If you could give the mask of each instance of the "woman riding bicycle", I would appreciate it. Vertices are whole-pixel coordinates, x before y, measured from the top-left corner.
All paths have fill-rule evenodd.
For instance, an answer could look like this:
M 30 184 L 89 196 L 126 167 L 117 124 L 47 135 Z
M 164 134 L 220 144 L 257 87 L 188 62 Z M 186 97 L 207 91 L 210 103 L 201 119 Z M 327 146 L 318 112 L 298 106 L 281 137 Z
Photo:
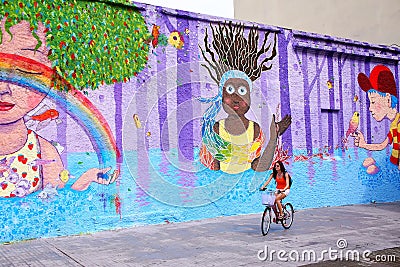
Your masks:
M 274 165 L 272 174 L 271 174 L 266 182 L 261 186 L 260 190 L 265 190 L 265 189 L 270 182 L 272 178 L 274 178 L 276 183 L 275 200 L 275 204 L 277 204 L 279 211 L 278 219 L 283 219 L 283 210 L 281 202 L 281 200 L 288 196 L 290 192 L 290 177 L 281 161 L 277 161 Z

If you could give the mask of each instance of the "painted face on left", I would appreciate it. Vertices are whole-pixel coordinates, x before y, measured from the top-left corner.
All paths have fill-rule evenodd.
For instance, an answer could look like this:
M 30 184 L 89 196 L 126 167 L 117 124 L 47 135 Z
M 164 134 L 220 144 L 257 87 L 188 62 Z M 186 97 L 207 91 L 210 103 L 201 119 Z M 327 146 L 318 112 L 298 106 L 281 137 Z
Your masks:
M 6 124 L 14 122 L 22 118 L 29 112 L 39 105 L 40 102 L 44 99 L 46 95 L 42 93 L 36 92 L 26 88 L 16 85 L 8 83 L 0 82 L 0 124 Z
M 240 78 L 231 78 L 226 81 L 224 85 L 222 99 L 223 105 L 223 109 L 229 114 L 233 114 L 244 115 L 249 110 L 251 102 L 250 97 L 250 88 L 248 82 Z
M 46 36 L 44 32 L 45 27 L 40 21 L 38 24 L 38 28 L 36 32 L 39 38 L 42 42 L 42 45 L 36 51 L 35 48 L 38 42 L 34 37 L 30 29 L 30 24 L 26 21 L 22 21 L 17 24 L 10 27 L 10 31 L 12 34 L 12 38 L 5 30 L 5 24 L 6 18 L 4 17 L 0 22 L 0 26 L 2 33 L 2 42 L 0 45 L 0 50 L 2 53 L 13 54 L 21 56 L 32 59 L 45 65 L 51 68 L 52 64 L 47 56 L 49 51 L 46 45 Z
M 5 30 L 5 17 L 0 21 L 0 25 L 2 36 L 2 41 L 0 45 L 0 52 L 11 55 L 17 55 L 20 62 L 24 63 L 22 59 L 27 58 L 39 62 L 51 68 L 51 61 L 47 58 L 48 50 L 46 46 L 45 28 L 42 23 L 38 23 L 38 28 L 36 32 L 43 45 L 36 50 L 35 48 L 39 41 L 34 38 L 30 29 L 30 24 L 26 21 L 22 21 L 10 27 L 11 37 Z M 14 122 L 22 118 L 42 101 L 46 95 L 21 86 L 6 82 L 0 82 L 0 124 L 6 124 Z M 33 80 L 42 74 L 39 72 L 28 72 L 15 66 L 14 72 L 17 75 L 31 76 Z
M 390 94 L 386 94 L 386 96 L 381 96 L 380 94 L 376 93 L 368 93 L 369 100 L 370 102 L 369 111 L 370 111 L 373 118 L 377 121 L 382 121 L 387 115 L 391 108 L 391 101 Z

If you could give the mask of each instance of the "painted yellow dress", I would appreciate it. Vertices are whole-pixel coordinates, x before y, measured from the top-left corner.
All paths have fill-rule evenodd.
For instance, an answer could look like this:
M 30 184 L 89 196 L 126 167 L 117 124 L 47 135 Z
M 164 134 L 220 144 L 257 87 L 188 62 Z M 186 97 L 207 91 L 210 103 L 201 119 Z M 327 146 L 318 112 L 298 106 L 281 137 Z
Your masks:
M 251 168 L 251 164 L 254 159 L 259 157 L 261 153 L 261 149 L 264 142 L 264 136 L 262 131 L 260 128 L 260 133 L 258 137 L 253 141 L 254 135 L 254 122 L 249 120 L 249 125 L 246 131 L 239 135 L 233 135 L 228 133 L 225 129 L 225 120 L 219 120 L 219 136 L 223 139 L 231 144 L 231 152 L 229 157 L 222 161 L 220 161 L 220 170 L 227 173 L 234 174 L 243 172 Z M 214 162 L 214 158 L 209 151 L 208 152 L 204 143 L 200 151 L 200 159 L 203 165 L 210 169 L 215 170 Z

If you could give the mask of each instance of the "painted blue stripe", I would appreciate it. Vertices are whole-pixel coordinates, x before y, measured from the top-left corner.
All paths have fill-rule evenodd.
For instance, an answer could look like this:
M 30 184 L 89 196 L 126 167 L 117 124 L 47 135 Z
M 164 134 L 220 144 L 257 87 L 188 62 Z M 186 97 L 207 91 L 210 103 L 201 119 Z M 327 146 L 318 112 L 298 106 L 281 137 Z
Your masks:
M 351 97 L 353 97 L 353 98 L 357 95 L 358 98 L 358 94 L 356 94 L 356 89 L 355 91 L 356 85 L 356 78 L 357 80 L 355 73 L 355 65 L 356 63 L 353 59 L 350 63 L 351 83 Z M 352 115 L 356 110 L 356 102 L 354 101 L 352 101 Z
M 311 120 L 310 109 L 310 98 L 309 94 L 310 94 L 308 71 L 308 67 L 307 50 L 303 50 L 302 53 L 302 62 L 301 66 L 303 74 L 304 106 L 304 113 L 305 133 L 307 154 L 311 156 L 313 152 L 312 143 Z
M 170 149 L 169 142 L 169 130 L 167 116 L 168 112 L 167 93 L 167 87 L 166 89 L 167 81 L 167 76 L 165 72 L 166 68 L 167 57 L 165 52 L 162 50 L 166 48 L 160 47 L 156 47 L 157 61 L 157 73 L 160 74 L 157 79 L 158 99 L 159 126 L 160 132 L 160 147 L 162 151 L 167 151 Z M 162 25 L 166 20 L 164 16 L 157 16 L 157 25 Z
M 318 75 L 317 82 L 317 92 L 318 108 L 317 113 L 318 111 L 318 118 L 322 118 L 321 105 L 321 86 L 320 75 Z M 322 135 L 323 131 L 322 124 L 321 120 L 319 120 L 319 136 L 319 147 L 322 148 L 324 139 L 323 141 Z M 319 64 L 319 55 L 317 55 L 316 58 L 316 71 L 317 71 Z
M 360 127 L 359 129 L 364 135 L 365 133 L 364 129 L 365 127 L 364 122 L 365 116 L 364 111 L 366 110 L 363 108 L 364 102 L 364 98 L 367 97 L 366 93 L 361 89 L 357 80 L 356 88 L 358 89 L 359 95 L 359 100 L 360 124 L 359 123 Z M 358 71 L 357 76 L 358 78 L 358 74 L 362 73 L 362 64 L 360 60 L 358 62 Z
M 291 114 L 290 95 L 289 91 L 288 70 L 288 50 L 287 52 L 289 42 L 285 37 L 283 29 L 282 33 L 278 34 L 278 40 L 279 62 L 279 70 L 280 92 L 280 98 L 282 118 L 283 117 L 288 114 Z M 285 149 L 287 149 L 289 155 L 293 155 L 292 138 L 292 131 L 291 125 L 282 137 L 282 141 Z
M 339 130 L 338 139 L 338 145 L 340 145 L 342 141 L 341 141 L 344 136 L 344 117 L 343 112 L 344 114 L 343 95 L 343 67 L 346 60 L 346 58 L 343 59 L 343 55 L 342 54 L 338 56 L 338 62 L 339 82 L 339 102 L 340 100 L 338 123 Z
M 121 164 L 123 161 L 123 147 L 122 136 L 123 122 L 122 113 L 123 115 L 122 108 L 122 83 L 116 83 L 114 86 L 114 91 L 115 111 L 115 119 L 114 117 L 115 122 L 115 126 L 116 144 L 117 147 L 120 152 L 120 156 L 121 157 L 117 158 L 117 163 Z
M 370 102 L 368 96 L 366 96 L 366 100 L 365 113 L 367 114 L 366 117 L 366 125 L 367 135 L 366 137 L 367 143 L 371 143 L 372 140 L 371 135 L 372 137 L 371 130 L 371 116 L 369 110 Z M 370 70 L 370 58 L 366 58 L 365 63 L 364 70 L 365 68 L 365 76 L 366 74 L 369 78 Z
M 333 124 L 334 123 L 333 118 L 333 112 L 331 111 L 328 114 L 328 139 L 329 153 L 333 153 L 334 149 L 333 132 L 334 129 Z M 333 54 L 334 53 L 330 52 L 327 54 L 328 64 L 328 79 L 331 80 L 333 79 Z M 335 81 L 333 81 L 333 88 L 329 90 L 329 97 L 330 109 L 332 110 L 335 109 L 334 100 L 334 95 Z
M 192 106 L 186 104 L 184 108 L 180 105 L 187 101 L 191 101 L 192 97 L 192 87 L 190 83 L 180 84 L 182 81 L 190 80 L 190 76 L 187 80 L 186 75 L 191 75 L 185 64 L 190 62 L 191 52 L 189 48 L 189 39 L 187 35 L 183 34 L 184 42 L 184 46 L 182 49 L 178 49 L 177 56 L 177 61 L 178 65 L 177 70 L 177 92 L 176 90 L 177 98 L 177 121 L 179 156 L 180 160 L 194 160 L 193 147 L 194 149 L 193 138 L 193 110 Z M 189 28 L 189 20 L 178 17 L 177 22 L 179 32 L 184 33 L 185 29 Z

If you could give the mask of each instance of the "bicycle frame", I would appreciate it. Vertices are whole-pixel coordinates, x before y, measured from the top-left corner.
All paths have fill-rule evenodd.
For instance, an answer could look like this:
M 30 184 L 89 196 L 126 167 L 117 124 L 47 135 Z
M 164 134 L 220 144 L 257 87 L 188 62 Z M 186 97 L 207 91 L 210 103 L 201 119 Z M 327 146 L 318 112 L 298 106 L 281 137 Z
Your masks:
M 275 218 L 278 222 L 279 209 L 276 202 L 275 201 L 274 205 L 273 205 L 269 207 L 273 210 L 275 217 Z M 283 205 L 282 200 L 280 200 L 280 201 L 283 207 Z
M 264 205 L 267 207 L 272 208 L 270 209 L 274 212 L 275 218 L 273 218 L 277 221 L 273 221 L 277 223 L 281 220 L 278 219 L 279 211 L 279 209 L 277 205 L 277 202 L 275 202 L 274 205 Z M 282 207 L 286 204 L 281 200 L 280 200 Z

